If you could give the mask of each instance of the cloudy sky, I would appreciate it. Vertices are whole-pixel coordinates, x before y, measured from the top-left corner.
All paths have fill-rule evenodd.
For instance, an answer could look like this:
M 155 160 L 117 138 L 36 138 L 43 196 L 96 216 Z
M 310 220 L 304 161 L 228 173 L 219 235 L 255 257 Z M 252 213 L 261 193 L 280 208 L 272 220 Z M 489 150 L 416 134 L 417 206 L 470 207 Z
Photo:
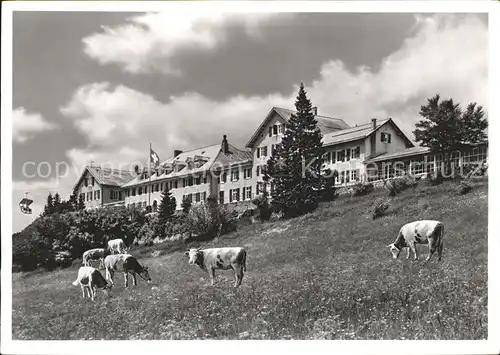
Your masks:
M 293 109 L 299 83 L 304 81 L 309 97 L 321 114 L 344 119 L 350 125 L 367 122 L 372 117 L 392 117 L 411 135 L 421 105 L 436 92 L 466 104 L 474 100 L 487 109 L 488 41 L 488 16 L 474 15 L 355 14 L 224 14 L 208 16 L 193 12 L 187 17 L 169 13 L 15 12 L 13 24 L 13 231 L 19 231 L 39 214 L 49 191 L 57 191 L 67 199 L 78 176 L 88 161 L 117 166 L 136 161 L 146 162 L 150 141 L 162 160 L 167 159 L 175 149 L 183 150 L 218 143 L 224 133 L 232 143 L 242 148 L 273 105 Z M 27 190 L 34 201 L 32 216 L 20 214 L 17 204 Z M 26 161 L 33 164 L 22 170 Z

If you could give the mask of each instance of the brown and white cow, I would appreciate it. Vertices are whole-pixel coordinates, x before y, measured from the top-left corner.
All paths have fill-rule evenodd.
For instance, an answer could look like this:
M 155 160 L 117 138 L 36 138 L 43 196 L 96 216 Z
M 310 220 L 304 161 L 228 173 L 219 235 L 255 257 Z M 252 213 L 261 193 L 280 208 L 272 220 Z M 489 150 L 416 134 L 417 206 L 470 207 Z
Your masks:
M 128 250 L 123 240 L 121 239 L 114 239 L 108 241 L 108 249 L 110 254 L 123 254 L 127 253 Z
M 113 277 L 115 272 L 124 272 L 125 287 L 128 287 L 128 274 L 131 273 L 133 280 L 133 285 L 137 287 L 136 274 L 137 274 L 142 278 L 149 283 L 152 281 L 148 272 L 148 267 L 140 265 L 136 258 L 129 254 L 116 254 L 112 255 L 108 255 L 105 259 L 104 262 L 106 270 L 106 279 L 114 286 Z
M 429 254 L 425 261 L 429 261 L 436 250 L 438 253 L 438 260 L 441 260 L 443 246 L 444 226 L 443 222 L 432 220 L 421 220 L 408 223 L 402 226 L 396 239 L 395 242 L 389 245 L 394 260 L 397 259 L 403 247 L 408 247 L 407 254 L 407 259 L 410 259 L 410 252 L 413 251 L 414 255 L 414 260 L 418 260 L 416 244 L 428 244 L 429 248 Z
M 101 289 L 109 296 L 107 291 L 112 289 L 112 285 L 108 284 L 100 272 L 100 271 L 90 266 L 83 266 L 79 268 L 77 279 L 71 283 L 75 286 L 80 284 L 82 291 L 83 297 L 85 300 L 87 290 L 90 298 L 94 301 L 97 289 Z
M 100 265 L 99 267 L 100 269 L 104 268 L 104 258 L 108 255 L 110 254 L 109 249 L 99 248 L 94 249 L 88 250 L 83 253 L 82 260 L 84 266 L 91 266 L 90 263 L 91 260 L 96 260 L 100 261 Z
M 247 253 L 242 247 L 227 247 L 223 248 L 197 249 L 191 249 L 184 254 L 189 257 L 189 264 L 196 264 L 203 270 L 209 273 L 212 285 L 215 285 L 215 269 L 228 270 L 232 268 L 235 279 L 234 287 L 240 286 L 244 275 L 242 271 L 246 271 L 246 259 Z

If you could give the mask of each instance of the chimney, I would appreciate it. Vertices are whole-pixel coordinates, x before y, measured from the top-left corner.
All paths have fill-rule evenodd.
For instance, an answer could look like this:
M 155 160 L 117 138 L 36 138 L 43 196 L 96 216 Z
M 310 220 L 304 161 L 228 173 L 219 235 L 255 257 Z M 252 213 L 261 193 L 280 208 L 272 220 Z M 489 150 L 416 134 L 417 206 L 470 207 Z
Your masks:
M 377 125 L 377 120 L 376 118 L 372 118 L 372 129 L 375 130 Z
M 319 115 L 318 114 L 318 107 L 313 107 L 312 109 L 314 117 L 315 116 Z
M 221 148 L 224 154 L 225 152 L 225 154 L 229 153 L 229 148 L 228 144 L 227 137 L 226 135 L 223 135 L 223 139 L 221 144 Z
M 181 154 L 182 152 L 182 150 L 174 150 L 174 158 Z

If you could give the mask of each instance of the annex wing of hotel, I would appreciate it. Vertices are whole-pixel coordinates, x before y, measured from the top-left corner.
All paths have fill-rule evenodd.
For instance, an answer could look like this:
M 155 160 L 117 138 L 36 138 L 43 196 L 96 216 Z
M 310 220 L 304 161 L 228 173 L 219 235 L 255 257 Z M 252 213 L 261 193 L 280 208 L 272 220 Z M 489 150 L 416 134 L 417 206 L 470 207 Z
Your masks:
M 227 204 L 236 204 L 242 201 L 250 201 L 262 194 L 265 188 L 262 169 L 273 152 L 276 145 L 280 144 L 287 123 L 294 111 L 273 106 L 244 148 L 235 147 L 230 141 L 230 137 L 221 134 L 221 141 L 211 145 L 186 151 L 174 150 L 172 156 L 160 163 L 150 171 L 129 171 L 106 168 L 91 165 L 86 167 L 75 185 L 77 193 L 84 196 L 86 209 L 121 205 L 147 208 L 149 205 L 155 212 L 160 203 L 163 191 L 168 187 L 176 200 L 179 210 L 184 197 L 195 203 L 203 203 L 209 195 L 217 196 L 220 203 Z M 442 154 L 431 154 L 428 148 L 416 146 L 391 118 L 383 119 L 372 119 L 364 124 L 352 126 L 341 119 L 318 115 L 318 108 L 313 108 L 318 125 L 323 135 L 323 144 L 326 150 L 325 167 L 338 172 L 335 183 L 339 187 L 348 187 L 356 183 L 368 181 L 376 183 L 408 172 L 416 176 L 435 171 L 442 161 Z M 487 161 L 488 142 L 468 146 L 452 154 L 452 164 L 457 167 L 471 163 L 481 163 Z M 404 167 L 404 171 L 393 168 L 396 161 Z

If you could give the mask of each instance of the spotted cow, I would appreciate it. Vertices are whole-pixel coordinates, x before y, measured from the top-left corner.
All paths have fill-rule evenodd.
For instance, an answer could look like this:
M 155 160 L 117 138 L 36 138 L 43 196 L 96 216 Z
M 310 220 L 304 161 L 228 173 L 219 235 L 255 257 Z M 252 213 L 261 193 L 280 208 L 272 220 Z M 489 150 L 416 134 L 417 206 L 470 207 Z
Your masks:
M 224 248 L 196 249 L 191 249 L 185 253 L 185 256 L 189 257 L 189 264 L 196 264 L 203 270 L 209 273 L 211 280 L 211 284 L 215 285 L 215 269 L 228 270 L 232 268 L 235 279 L 234 287 L 240 286 L 244 275 L 242 271 L 246 271 L 246 259 L 247 253 L 242 247 L 226 247 Z
M 396 239 L 395 242 L 388 245 L 392 253 L 393 259 L 397 259 L 403 247 L 407 247 L 407 259 L 410 259 L 410 252 L 413 251 L 414 255 L 414 260 L 418 260 L 416 244 L 428 244 L 429 248 L 429 254 L 425 261 L 429 261 L 436 250 L 438 253 L 438 260 L 441 260 L 443 246 L 444 224 L 441 222 L 433 220 L 421 220 L 408 223 L 402 226 Z

